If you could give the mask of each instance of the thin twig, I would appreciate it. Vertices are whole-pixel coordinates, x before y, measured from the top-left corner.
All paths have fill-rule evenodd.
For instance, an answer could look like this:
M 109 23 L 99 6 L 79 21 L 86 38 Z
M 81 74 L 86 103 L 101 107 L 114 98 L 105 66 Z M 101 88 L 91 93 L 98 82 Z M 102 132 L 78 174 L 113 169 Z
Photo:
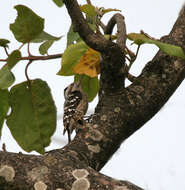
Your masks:
M 131 60 L 126 54 L 125 57 L 130 63 L 131 61 Z
M 140 33 L 144 35 L 148 38 L 152 40 L 156 40 L 159 41 L 159 40 L 155 38 L 150 36 L 150 35 L 146 33 L 142 30 L 140 30 Z
M 123 71 L 126 76 L 126 77 L 129 81 L 134 82 L 134 80 L 138 77 L 136 77 L 128 72 L 129 68 L 129 67 L 126 63 L 123 70 Z
M 25 44 L 26 43 L 22 43 L 20 47 L 17 49 L 20 50 Z
M 30 60 L 34 61 L 41 60 L 45 60 L 54 59 L 61 58 L 63 54 L 61 52 L 60 54 L 56 54 L 44 56 L 33 56 L 23 57 L 19 60 Z M 8 60 L 6 59 L 0 59 L 0 62 L 5 62 Z
M 28 43 L 27 48 L 28 54 L 31 58 L 32 55 L 30 49 L 30 43 Z
M 138 45 L 135 56 L 137 58 L 139 52 L 140 46 L 141 45 Z
M 5 52 L 8 57 L 9 55 L 9 54 L 6 47 L 4 47 Z
M 135 56 L 134 60 L 131 61 L 128 67 L 128 72 L 129 72 L 132 65 L 136 59 L 140 48 L 140 45 L 138 45 Z
M 106 27 L 102 21 L 99 21 L 99 25 L 103 30 L 105 32 Z
M 127 73 L 127 78 L 130 82 L 134 82 L 137 77 L 136 77 L 133 75 L 129 73 Z

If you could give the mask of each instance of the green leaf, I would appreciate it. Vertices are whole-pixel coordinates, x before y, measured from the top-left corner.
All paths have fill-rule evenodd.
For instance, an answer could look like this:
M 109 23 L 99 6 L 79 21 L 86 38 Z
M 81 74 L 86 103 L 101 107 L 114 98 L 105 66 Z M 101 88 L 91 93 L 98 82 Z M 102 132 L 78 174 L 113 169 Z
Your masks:
M 103 9 L 103 12 L 104 14 L 107 13 L 114 11 L 122 12 L 120 11 L 122 10 L 109 8 L 107 9 Z
M 63 0 L 53 0 L 53 1 L 58 7 L 62 7 L 63 5 Z
M 15 6 L 16 11 L 17 9 L 18 15 L 14 23 L 12 24 L 10 24 L 10 29 L 13 33 L 17 41 L 24 43 L 27 43 L 34 39 L 43 31 L 44 27 L 44 19 L 40 17 L 36 14 L 30 9 L 23 5 L 19 5 Z
M 87 4 L 80 6 L 82 12 L 83 12 L 87 15 L 85 16 L 92 17 L 93 17 L 97 15 L 96 10 L 96 8 L 92 5 Z
M 39 50 L 40 54 L 45 55 L 43 54 L 47 54 L 48 50 L 52 45 L 54 42 L 53 40 L 49 40 L 40 45 Z
M 5 48 L 9 46 L 6 44 L 10 43 L 10 41 L 6 39 L 0 39 L 0 45 L 1 47 L 5 47 Z
M 70 28 L 67 34 L 67 47 L 70 45 L 74 44 L 75 40 L 76 42 L 79 41 L 81 39 L 78 33 L 79 32 L 74 32 L 73 29 L 73 25 L 71 24 Z
M 7 124 L 14 138 L 17 142 L 25 151 L 29 152 L 34 150 L 40 153 L 44 153 L 44 148 L 50 144 L 50 139 L 54 132 L 56 128 L 56 108 L 49 88 L 46 82 L 39 79 L 35 80 L 31 81 L 31 87 L 32 88 L 28 87 L 28 82 L 24 82 L 14 86 L 10 89 L 9 103 L 11 107 L 11 113 L 7 119 Z
M 44 42 L 44 43 L 40 45 L 39 50 L 40 54 L 45 55 L 43 54 L 47 54 L 48 50 L 52 45 L 55 41 L 59 40 L 61 37 L 57 38 L 53 39 L 55 40 L 48 40 Z
M 73 69 L 72 69 L 75 64 L 78 63 L 79 60 L 82 55 L 88 50 L 88 46 L 83 42 L 78 42 L 78 43 L 68 46 L 66 50 L 65 50 L 63 55 L 62 58 L 62 67 L 58 73 L 57 73 L 58 75 L 67 76 L 74 75 Z
M 131 33 L 129 34 L 128 35 L 128 39 L 132 40 L 135 43 L 139 45 L 141 45 L 145 43 L 154 44 L 159 47 L 159 49 L 171 56 L 175 56 L 180 58 L 185 59 L 185 55 L 181 47 L 165 43 L 161 42 L 157 40 L 151 39 L 145 35 L 143 34 Z
M 15 79 L 14 75 L 13 74 L 9 69 L 7 65 L 3 66 L 0 70 L 0 89 L 6 89 L 12 85 L 14 83 Z
M 51 35 L 44 31 L 42 31 L 36 38 L 31 41 L 31 43 L 39 43 L 49 40 L 53 40 L 57 41 L 57 40 L 61 39 L 62 35 L 61 37 L 56 37 Z
M 96 77 L 92 78 L 86 75 L 75 75 L 75 81 L 79 81 L 77 80 L 81 79 L 81 83 L 83 91 L 87 94 L 88 98 L 89 103 L 90 102 L 93 101 L 93 100 L 96 96 L 99 90 L 99 82 L 98 77 Z
M 74 32 L 73 29 L 73 25 L 71 24 L 70 28 L 67 34 L 67 47 L 70 45 L 75 44 L 73 43 L 78 42 L 82 41 L 82 40 L 79 34 L 77 33 L 79 32 Z M 91 22 L 90 17 L 87 19 L 86 20 L 92 30 L 95 31 L 96 27 L 96 25 L 91 23 L 89 22 Z
M 0 89 L 0 139 L 1 137 L 1 132 L 5 118 L 7 114 L 9 108 L 8 99 L 8 94 L 9 94 L 8 90 L 4 90 Z
M 8 67 L 10 70 L 18 63 L 21 58 L 21 52 L 18 50 L 14 50 L 8 57 L 7 63 Z

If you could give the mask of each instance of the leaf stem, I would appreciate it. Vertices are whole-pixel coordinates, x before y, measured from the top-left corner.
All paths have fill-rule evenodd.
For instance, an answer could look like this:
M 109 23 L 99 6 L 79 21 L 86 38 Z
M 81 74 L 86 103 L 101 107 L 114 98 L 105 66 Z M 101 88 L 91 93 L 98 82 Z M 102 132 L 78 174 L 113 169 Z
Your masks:
M 17 49 L 20 50 L 25 44 L 26 43 L 22 43 L 20 47 Z
M 27 48 L 28 54 L 31 58 L 32 55 L 30 49 L 30 43 L 28 43 Z
M 9 55 L 9 54 L 6 47 L 4 47 L 5 52 L 8 57 Z
M 31 86 L 30 83 L 31 85 L 30 80 L 28 74 L 28 69 L 29 65 L 33 62 L 33 60 L 29 60 L 29 61 L 25 68 L 25 75 L 27 79 L 29 88 Z

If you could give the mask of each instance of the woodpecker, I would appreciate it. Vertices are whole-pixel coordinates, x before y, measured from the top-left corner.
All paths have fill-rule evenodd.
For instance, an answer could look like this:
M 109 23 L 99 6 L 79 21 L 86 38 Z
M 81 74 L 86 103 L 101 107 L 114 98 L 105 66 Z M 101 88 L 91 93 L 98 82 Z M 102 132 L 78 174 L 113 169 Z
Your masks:
M 83 118 L 87 111 L 88 107 L 88 100 L 86 95 L 83 91 L 81 85 L 81 83 L 82 82 L 78 81 L 71 84 L 67 87 L 64 90 L 64 96 L 65 100 L 64 104 L 64 108 L 63 123 L 64 127 L 63 136 L 67 130 L 68 136 L 68 142 L 72 141 L 71 140 L 71 135 L 74 129 L 75 129 L 75 125 L 79 124 L 83 124 Z

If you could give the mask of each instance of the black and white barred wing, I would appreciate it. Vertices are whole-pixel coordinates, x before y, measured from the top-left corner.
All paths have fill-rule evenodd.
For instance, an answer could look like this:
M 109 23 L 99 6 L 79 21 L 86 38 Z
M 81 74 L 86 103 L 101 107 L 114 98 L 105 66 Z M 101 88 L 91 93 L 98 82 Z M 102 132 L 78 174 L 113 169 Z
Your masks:
M 74 91 L 69 94 L 68 95 L 65 101 L 64 106 L 64 110 L 63 121 L 64 129 L 63 134 L 65 134 L 66 130 L 70 132 L 68 133 L 72 133 L 73 129 L 73 126 L 77 118 L 75 117 L 77 117 L 76 112 L 76 110 L 78 106 L 79 105 L 82 98 L 82 94 L 78 91 Z

